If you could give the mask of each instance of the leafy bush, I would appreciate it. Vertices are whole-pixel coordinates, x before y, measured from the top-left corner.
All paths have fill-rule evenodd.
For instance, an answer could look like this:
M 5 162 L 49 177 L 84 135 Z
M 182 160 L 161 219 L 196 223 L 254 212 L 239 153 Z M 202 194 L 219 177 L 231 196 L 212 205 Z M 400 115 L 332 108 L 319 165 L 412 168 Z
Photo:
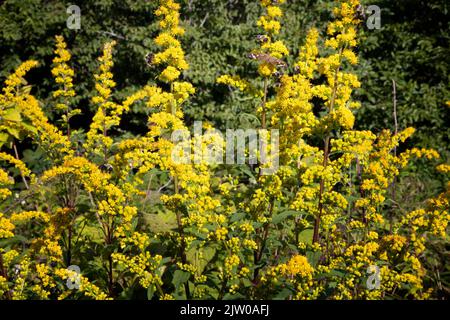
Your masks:
M 351 95 L 362 85 L 352 69 L 359 63 L 356 55 L 359 0 L 340 0 L 333 11 L 335 17 L 323 33 L 311 27 L 297 57 L 292 55 L 280 37 L 284 1 L 260 0 L 261 8 L 249 6 L 250 10 L 263 10 L 258 20 L 258 46 L 249 49 L 249 57 L 235 57 L 254 67 L 254 72 L 217 75 L 217 87 L 227 87 L 237 102 L 252 107 L 252 125 L 270 132 L 270 139 L 279 131 L 279 149 L 271 149 L 269 162 L 247 165 L 211 165 L 206 158 L 196 159 L 196 154 L 205 154 L 211 145 L 223 150 L 225 142 L 217 135 L 196 135 L 185 144 L 173 142 L 173 133 L 187 130 L 183 109 L 193 94 L 202 90 L 183 78 L 191 72 L 179 38 L 186 32 L 180 25 L 180 5 L 173 0 L 161 0 L 155 14 L 159 19 L 159 32 L 154 41 L 155 50 L 146 59 L 157 75 L 153 81 L 120 100 L 113 96 L 116 84 L 113 78 L 115 41 L 104 44 L 94 77 L 94 93 L 88 106 L 79 103 L 76 73 L 63 37 L 57 36 L 52 71 L 57 89 L 44 100 L 52 120 L 23 78 L 38 62 L 31 60 L 23 63 L 7 79 L 0 98 L 1 135 L 0 210 L 0 297 L 4 299 L 129 299 L 146 297 L 150 299 L 341 299 L 434 298 L 443 293 L 439 275 L 448 266 L 437 253 L 446 245 L 449 210 L 450 183 L 444 192 L 412 210 L 403 210 L 395 194 L 406 186 L 398 179 L 413 157 L 434 163 L 440 156 L 434 149 L 404 148 L 404 142 L 414 133 L 415 129 L 369 131 L 355 129 L 355 110 L 362 106 Z M 146 132 L 125 131 L 120 121 L 133 109 L 148 118 Z M 87 118 L 90 110 L 95 111 L 87 128 L 73 126 L 72 118 Z M 18 154 L 17 141 L 35 146 L 34 152 Z M 184 161 L 178 161 L 180 146 L 195 151 Z M 445 175 L 450 172 L 449 165 L 441 164 L 436 168 Z M 279 168 L 271 174 L 263 174 L 278 161 Z

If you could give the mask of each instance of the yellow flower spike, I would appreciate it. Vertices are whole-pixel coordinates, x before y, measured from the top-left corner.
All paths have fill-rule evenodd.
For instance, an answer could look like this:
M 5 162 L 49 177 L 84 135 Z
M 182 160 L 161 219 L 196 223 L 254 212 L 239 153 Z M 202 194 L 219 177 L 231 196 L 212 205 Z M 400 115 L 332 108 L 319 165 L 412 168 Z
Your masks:
M 52 93 L 54 98 L 61 97 L 66 99 L 74 96 L 75 92 L 73 89 L 73 82 L 74 70 L 68 66 L 71 56 L 70 52 L 66 48 L 67 46 L 62 36 L 56 36 L 57 43 L 55 52 L 56 56 L 53 60 L 54 65 L 56 66 L 52 69 L 52 73 L 55 78 L 57 84 L 59 84 L 62 88 Z M 57 105 L 65 111 L 70 107 L 65 103 Z
M 72 146 L 67 136 L 63 135 L 55 126 L 49 123 L 48 119 L 40 107 L 38 101 L 32 96 L 29 95 L 15 100 L 23 115 L 30 119 L 32 124 L 36 128 L 37 132 L 34 135 L 36 140 L 42 144 L 44 148 L 48 151 L 50 156 L 54 159 L 63 159 L 65 156 L 73 154 Z
M 31 178 L 31 181 L 34 182 L 35 178 L 35 176 L 31 171 L 26 165 L 25 163 L 8 154 L 1 152 L 0 153 L 0 160 L 6 161 L 11 164 L 17 169 L 18 169 L 20 173 L 24 178 L 27 177 Z
M 309 79 L 313 79 L 313 74 L 317 68 L 316 60 L 319 53 L 319 50 L 317 46 L 317 42 L 319 37 L 319 33 L 317 29 L 313 28 L 309 30 L 307 37 L 305 45 L 300 48 L 299 60 L 296 64 L 296 69 L 297 67 L 298 72 Z
M 113 80 L 113 76 L 111 72 L 113 65 L 112 52 L 116 42 L 113 41 L 104 45 L 102 57 L 101 55 L 98 60 L 100 62 L 99 73 L 94 75 L 96 82 L 95 87 L 97 91 L 98 95 L 92 98 L 92 102 L 98 106 L 96 114 L 95 114 L 87 134 L 87 139 L 84 146 L 88 151 L 101 156 L 106 160 L 108 157 L 108 151 L 113 143 L 113 139 L 107 135 L 111 127 L 120 125 L 121 116 L 124 111 L 124 106 L 111 101 L 112 90 L 116 85 Z
M 217 78 L 216 82 L 219 84 L 224 84 L 238 89 L 241 91 L 249 94 L 256 97 L 262 97 L 264 93 L 258 91 L 250 82 L 238 76 L 235 76 L 223 75 L 218 78 Z
M 154 40 L 157 45 L 165 50 L 154 55 L 151 63 L 154 65 L 166 65 L 159 77 L 160 80 L 167 83 L 171 83 L 177 80 L 181 75 L 182 71 L 187 70 L 190 66 L 186 63 L 184 52 L 179 41 L 175 37 L 184 35 L 184 29 L 179 27 L 180 5 L 174 1 L 170 0 L 161 0 L 159 8 L 154 13 L 161 19 L 159 23 L 162 31 Z
M 450 165 L 446 164 L 442 164 L 436 167 L 436 168 L 439 172 L 444 173 L 450 173 Z
M 96 300 L 110 300 L 112 299 L 98 287 L 90 282 L 85 276 L 80 275 L 73 271 L 66 269 L 55 269 L 55 274 L 63 280 L 65 281 L 68 279 L 77 279 L 79 282 L 79 287 L 77 290 L 82 293 L 87 297 Z M 63 298 L 63 296 L 60 297 Z M 66 293 L 69 294 L 71 293 Z
M 267 33 L 271 35 L 275 35 L 279 33 L 281 26 L 279 19 L 283 16 L 282 10 L 277 6 L 284 3 L 284 0 L 277 1 L 276 5 L 273 1 L 267 0 L 261 0 L 260 2 L 262 6 L 266 9 L 266 14 L 260 17 L 257 23 L 257 25 L 263 28 Z
M 15 96 L 17 87 L 23 82 L 23 78 L 27 72 L 33 68 L 37 67 L 38 61 L 30 60 L 23 63 L 17 68 L 13 74 L 9 75 L 5 82 L 5 86 L 2 91 L 3 91 L 3 95 L 0 95 L 0 104 L 7 101 L 11 101 Z
M 9 76 L 5 82 L 6 85 L 3 89 L 3 94 L 0 94 L 0 105 L 6 104 L 14 106 L 20 113 L 20 115 L 31 120 L 31 125 L 26 125 L 25 121 L 18 127 L 22 130 L 24 129 L 38 141 L 42 143 L 43 149 L 48 151 L 52 158 L 61 158 L 65 155 L 71 153 L 69 140 L 61 134 L 58 129 L 49 123 L 47 118 L 40 107 L 38 101 L 32 96 L 19 90 L 20 85 L 24 82 L 23 78 L 29 70 L 37 66 L 37 61 L 28 61 L 23 63 L 16 69 L 14 73 Z M 2 112 L 6 109 L 1 108 L 0 114 L 0 118 L 3 118 Z
M 269 42 L 265 43 L 260 47 L 266 52 L 267 52 L 273 57 L 280 59 L 289 54 L 288 50 L 282 41 L 277 41 L 275 42 Z
M 14 231 L 15 227 L 13 223 L 8 218 L 4 217 L 2 213 L 0 213 L 0 239 L 11 238 L 14 236 L 13 229 Z
M 70 119 L 76 115 L 81 114 L 81 109 L 71 109 L 71 98 L 75 96 L 75 92 L 73 89 L 73 83 L 74 71 L 68 64 L 71 58 L 71 54 L 66 48 L 67 46 L 62 36 L 56 36 L 56 48 L 55 52 L 56 56 L 53 60 L 54 68 L 52 69 L 52 73 L 58 86 L 57 90 L 53 92 L 53 97 L 57 99 L 56 109 L 64 113 L 62 118 L 67 128 L 67 134 L 69 138 L 71 134 Z

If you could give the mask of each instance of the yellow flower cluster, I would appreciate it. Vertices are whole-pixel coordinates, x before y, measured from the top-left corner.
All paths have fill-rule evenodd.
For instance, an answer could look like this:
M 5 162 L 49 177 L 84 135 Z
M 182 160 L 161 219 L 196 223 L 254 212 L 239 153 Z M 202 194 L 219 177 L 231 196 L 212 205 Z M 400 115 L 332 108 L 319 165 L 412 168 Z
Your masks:
M 46 265 L 41 263 L 36 265 L 36 276 L 40 281 L 40 283 L 33 286 L 32 290 L 37 294 L 40 299 L 45 300 L 49 299 L 51 293 L 50 290 L 54 288 L 55 288 L 56 284 L 53 278 L 51 273 L 52 271 L 50 267 Z
M 90 282 L 85 276 L 79 275 L 74 271 L 66 269 L 58 269 L 54 271 L 55 275 L 59 277 L 65 281 L 68 279 L 79 280 L 79 292 L 81 292 L 87 297 L 96 300 L 108 300 L 112 299 L 98 287 Z M 60 300 L 66 297 L 72 293 L 70 289 L 62 294 L 58 299 Z
M 159 276 L 156 275 L 156 270 L 159 268 L 162 257 L 158 255 L 151 256 L 149 252 L 143 252 L 139 254 L 132 257 L 131 259 L 126 255 L 118 253 L 112 255 L 113 260 L 119 264 L 119 266 L 123 267 L 129 272 L 130 272 L 138 277 L 140 285 L 144 288 L 147 288 L 151 286 L 158 286 L 162 285 L 162 281 Z
M 309 263 L 306 257 L 301 255 L 297 255 L 293 257 L 292 257 L 286 265 L 284 265 L 282 272 L 283 273 L 294 276 L 300 275 L 299 276 L 307 278 L 312 276 L 314 270 Z
M 339 6 L 335 7 L 333 11 L 337 19 L 327 25 L 327 33 L 332 37 L 328 39 L 325 44 L 333 49 L 356 46 L 356 27 L 354 27 L 360 23 L 360 21 L 355 13 L 357 12 L 358 6 L 360 6 L 360 0 L 347 0 L 339 2 Z
M 315 61 L 319 53 L 319 50 L 317 46 L 317 42 L 319 38 L 319 33 L 316 28 L 312 28 L 308 32 L 305 45 L 301 47 L 298 61 L 295 65 L 299 73 L 308 79 L 313 79 L 314 73 L 317 69 L 317 65 Z
M 53 97 L 56 98 L 60 97 L 64 100 L 71 97 L 75 96 L 75 92 L 73 89 L 73 82 L 74 70 L 69 67 L 68 63 L 71 58 L 71 54 L 66 48 L 67 46 L 62 36 L 56 36 L 57 43 L 55 52 L 56 56 L 53 60 L 54 65 L 56 66 L 52 69 L 52 73 L 55 78 L 56 83 L 62 87 L 53 93 Z M 56 108 L 65 111 L 69 109 L 67 102 L 57 104 Z
M 0 152 L 0 161 L 2 160 L 7 162 L 15 167 L 20 173 L 23 179 L 29 178 L 31 183 L 35 182 L 35 176 L 27 167 L 22 161 L 6 153 Z M 7 174 L 6 170 L 0 169 L 0 185 L 4 186 L 8 186 L 14 183 L 14 179 Z M 7 188 L 0 188 L 0 199 L 4 199 L 11 195 L 11 191 Z
M 266 10 L 266 14 L 260 17 L 257 23 L 258 26 L 263 27 L 265 31 L 269 34 L 274 35 L 278 34 L 281 28 L 281 24 L 279 20 L 282 15 L 283 15 L 281 10 L 278 6 L 278 4 L 283 4 L 286 0 L 280 0 L 276 1 L 266 0 L 261 0 L 261 4 Z
M 27 82 L 24 78 L 25 74 L 31 69 L 37 66 L 37 62 L 31 60 L 23 63 L 9 76 L 5 82 L 5 86 L 0 94 L 0 147 L 7 143 L 11 148 L 11 142 L 15 139 L 22 139 L 23 136 L 31 133 L 36 134 L 36 128 L 23 118 L 23 114 L 20 105 L 29 96 L 30 86 L 26 86 Z
M 87 140 L 85 146 L 87 150 L 102 156 L 106 159 L 108 158 L 107 150 L 109 150 L 113 142 L 112 138 L 108 136 L 108 132 L 112 127 L 120 124 L 121 116 L 124 110 L 124 106 L 111 101 L 111 93 L 116 84 L 115 84 L 111 70 L 113 66 L 112 53 L 113 48 L 115 45 L 115 41 L 111 42 L 106 44 L 103 49 L 103 55 L 98 59 L 100 63 L 99 74 L 95 75 L 96 82 L 95 87 L 98 93 L 92 100 L 94 104 L 99 106 L 93 119 L 89 130 L 87 134 Z
M 241 202 L 236 207 L 241 208 L 263 227 L 250 232 L 241 230 L 249 236 L 254 232 L 263 238 L 265 230 L 271 230 L 268 221 L 278 213 L 273 207 L 274 203 L 295 210 L 299 216 L 295 216 L 296 226 L 309 226 L 309 221 L 303 217 L 313 217 L 315 221 L 313 244 L 321 254 L 321 264 L 317 267 L 326 273 L 332 270 L 346 270 L 347 274 L 344 278 L 330 275 L 330 280 L 339 283 L 334 289 L 334 298 L 381 298 L 381 292 L 393 292 L 397 286 L 410 285 L 409 295 L 425 297 L 428 293 L 422 289 L 423 272 L 412 257 L 421 253 L 426 241 L 422 233 L 426 230 L 435 236 L 444 236 L 448 221 L 445 194 L 431 201 L 429 209 L 410 214 L 397 226 L 390 226 L 397 231 L 394 235 L 386 235 L 387 225 L 382 208 L 388 195 L 388 188 L 412 156 L 430 159 L 440 158 L 436 151 L 427 149 L 413 149 L 396 155 L 393 151 L 415 132 L 412 127 L 394 134 L 384 130 L 377 136 L 371 132 L 353 130 L 355 119 L 353 111 L 361 105 L 351 100 L 352 91 L 361 86 L 357 76 L 344 70 L 359 61 L 353 49 L 356 45 L 356 32 L 359 21 L 356 12 L 360 4 L 357 0 L 340 1 L 334 12 L 337 20 L 328 25 L 328 37 L 325 41 L 327 55 L 321 57 L 318 45 L 319 33 L 316 29 L 311 29 L 295 66 L 295 73 L 282 75 L 279 79 L 274 100 L 263 94 L 260 112 L 271 117 L 268 123 L 280 131 L 280 167 L 277 173 L 269 178 L 260 176 L 249 200 L 239 198 Z M 369 265 L 375 265 L 378 259 L 386 261 L 394 256 L 403 255 L 406 250 L 410 256 L 405 262 L 416 266 L 411 274 L 403 276 L 392 268 L 381 268 L 382 277 L 387 282 L 381 291 L 371 291 L 359 284 Z M 276 27 L 277 32 L 260 37 L 262 52 L 268 55 L 260 59 L 281 58 L 288 54 L 281 43 L 272 41 L 271 37 L 280 30 Z M 315 297 L 326 288 L 316 284 L 314 292 L 310 291 L 312 284 L 296 284 L 297 298 Z M 245 92 L 249 81 L 240 77 L 222 76 L 218 82 L 236 87 Z M 271 269 L 265 276 L 278 281 L 290 281 L 287 274 L 281 276 L 279 266 Z M 279 8 L 272 9 L 272 1 L 262 1 L 263 6 L 270 7 L 270 17 L 276 20 L 283 16 Z M 273 30 L 266 15 L 260 22 L 269 34 Z M 319 98 L 322 112 L 319 116 L 313 108 L 313 98 Z M 259 72 L 263 79 L 276 71 L 273 65 L 264 72 Z M 404 229 L 412 224 L 419 232 L 411 232 Z M 299 250 L 311 250 L 300 241 Z M 287 189 L 296 196 L 286 196 L 282 191 Z M 298 259 L 298 264 L 310 262 L 304 257 Z M 264 242 L 257 243 L 256 256 Z M 383 248 L 375 242 L 382 238 Z M 322 141 L 318 145 L 308 144 L 313 141 Z M 445 173 L 446 165 L 437 168 Z M 292 270 L 296 270 L 296 263 L 292 262 Z M 287 270 L 289 263 L 281 265 Z M 326 79 L 323 84 L 317 79 Z
M 259 64 L 258 71 L 261 76 L 265 77 L 269 77 L 277 72 L 277 67 L 280 67 L 284 62 L 276 59 L 281 59 L 290 53 L 282 41 L 274 41 L 274 37 L 279 33 L 281 26 L 280 20 L 283 14 L 279 6 L 286 1 L 279 1 L 275 4 L 271 1 L 261 0 L 261 4 L 266 10 L 266 14 L 259 18 L 257 25 L 263 28 L 267 35 L 259 35 L 261 46 L 257 53 L 266 55 L 271 58 L 262 59 Z
M 13 231 L 15 227 L 14 225 L 8 218 L 4 217 L 2 213 L 0 213 L 0 239 L 9 238 L 13 237 L 14 235 Z
M 25 285 L 30 272 L 30 260 L 28 257 L 24 257 L 18 267 L 18 273 L 13 283 L 14 290 L 12 291 L 12 295 L 11 299 L 14 300 L 23 300 L 26 298 L 25 291 Z
M 23 63 L 17 68 L 13 74 L 9 75 L 5 82 L 5 86 L 2 91 L 4 92 L 0 97 L 0 103 L 2 104 L 7 101 L 12 101 L 15 96 L 17 92 L 18 87 L 23 83 L 23 78 L 27 72 L 38 65 L 38 61 L 30 60 Z
M 176 38 L 176 36 L 184 35 L 184 30 L 179 25 L 179 13 L 180 5 L 172 0 L 160 1 L 160 6 L 155 12 L 156 16 L 160 17 L 161 19 L 159 24 L 162 30 L 158 37 L 154 40 L 156 44 L 164 50 L 154 55 L 152 63 L 155 65 L 160 65 L 164 64 L 166 67 L 161 73 L 159 77 L 160 80 L 167 83 L 172 83 L 180 77 L 182 71 L 187 70 L 189 67 L 185 59 L 183 50 L 180 43 Z
M 437 167 L 436 169 L 440 172 L 445 173 L 450 173 L 450 165 L 446 164 L 442 164 L 438 166 Z
M 299 300 L 310 299 L 316 299 L 320 291 L 320 285 L 314 288 L 313 276 L 315 272 L 314 268 L 310 264 L 305 256 L 299 255 L 295 255 L 286 263 L 277 265 L 277 266 L 269 268 L 263 279 L 264 280 L 270 279 L 272 284 L 276 284 L 284 278 L 293 286 L 296 292 L 294 298 Z
M 236 76 L 223 75 L 218 78 L 217 78 L 216 82 L 219 84 L 224 84 L 238 89 L 243 92 L 247 93 L 256 97 L 260 97 L 264 94 L 262 92 L 258 92 L 256 88 L 248 81 L 241 78 L 242 77 Z
M 60 130 L 53 125 L 49 123 L 49 121 L 40 107 L 38 102 L 35 97 L 28 95 L 24 97 L 18 98 L 16 102 L 23 115 L 24 115 L 31 120 L 32 124 L 36 129 L 36 132 L 33 132 L 35 138 L 49 154 L 52 159 L 59 160 L 64 159 L 64 156 L 73 154 L 70 141 L 67 136 L 63 135 Z

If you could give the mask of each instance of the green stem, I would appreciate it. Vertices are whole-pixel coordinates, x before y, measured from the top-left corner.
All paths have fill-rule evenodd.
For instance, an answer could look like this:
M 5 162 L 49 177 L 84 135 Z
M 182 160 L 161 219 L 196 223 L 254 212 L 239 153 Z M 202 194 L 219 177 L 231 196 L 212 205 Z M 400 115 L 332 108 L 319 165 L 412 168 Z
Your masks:
M 268 90 L 268 78 L 265 78 L 264 81 L 264 94 L 262 108 L 262 114 L 261 125 L 262 129 L 266 129 L 267 124 L 266 123 L 266 109 Z
M 319 241 L 321 217 L 323 213 L 323 195 L 325 191 L 325 182 L 322 177 L 320 184 L 320 188 L 318 210 L 318 214 L 315 220 L 314 226 L 313 243 L 317 243 Z M 337 83 L 338 73 L 340 69 L 340 62 L 335 71 L 334 77 L 333 90 L 332 95 L 330 103 L 329 114 L 333 111 L 335 104 L 337 92 Z M 325 171 L 328 165 L 330 146 L 331 133 L 327 133 L 324 143 L 324 149 L 323 170 Z M 339 61 L 341 61 L 342 52 L 344 51 L 342 47 L 339 52 Z

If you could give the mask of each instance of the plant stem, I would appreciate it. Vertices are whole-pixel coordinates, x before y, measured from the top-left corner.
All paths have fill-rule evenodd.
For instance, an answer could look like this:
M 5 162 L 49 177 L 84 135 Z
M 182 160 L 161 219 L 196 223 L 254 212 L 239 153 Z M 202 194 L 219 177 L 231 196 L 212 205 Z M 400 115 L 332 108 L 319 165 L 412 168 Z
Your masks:
M 221 289 L 218 296 L 218 300 L 222 300 L 225 294 L 225 290 L 228 282 L 228 279 L 225 277 L 222 283 Z
M 254 251 L 254 261 L 255 265 L 259 264 L 263 253 L 268 236 L 270 224 L 270 222 L 267 222 L 263 229 L 263 232 L 260 249 L 259 251 L 257 250 Z M 266 118 L 266 108 L 268 92 L 268 78 L 264 78 L 264 94 L 262 107 L 262 111 L 261 126 L 264 131 L 267 127 Z M 255 283 L 258 277 L 260 267 L 256 267 L 254 271 L 253 280 Z M 269 215 L 271 218 L 273 211 L 273 199 L 269 205 Z M 259 171 L 259 175 L 261 178 L 262 172 L 261 167 Z
M 393 103 L 394 131 L 396 137 L 398 135 L 398 131 L 397 110 L 397 96 L 396 83 L 394 79 L 392 79 L 393 89 Z M 396 200 L 396 183 L 397 177 L 394 177 L 392 184 L 392 197 L 394 206 L 395 206 Z M 389 228 L 391 234 L 392 232 L 393 221 L 393 217 L 394 213 L 392 211 L 389 217 Z M 396 158 L 397 154 L 397 146 L 395 146 L 394 149 L 394 155 Z
M 114 295 L 114 287 L 113 270 L 113 266 L 112 253 L 109 253 L 108 258 L 108 288 L 109 294 L 112 298 Z M 111 246 L 113 242 L 113 236 L 112 232 L 113 226 L 112 224 L 108 226 L 106 244 L 109 246 Z
M 261 125 L 262 129 L 266 129 L 267 124 L 266 123 L 266 109 L 268 90 L 268 78 L 265 78 L 264 81 L 264 95 L 262 107 L 262 114 Z
M 322 177 L 320 184 L 320 189 L 318 209 L 318 214 L 315 220 L 314 226 L 313 243 L 317 243 L 319 240 L 319 235 L 321 218 L 323 211 L 323 195 L 325 191 L 325 182 Z M 335 105 L 337 90 L 337 82 L 338 74 L 340 67 L 340 62 L 335 70 L 333 88 L 331 100 L 330 102 L 329 113 L 333 111 Z M 328 165 L 328 160 L 329 156 L 330 146 L 331 133 L 327 133 L 324 143 L 324 151 L 323 168 L 324 172 Z M 339 52 L 339 61 L 341 61 L 342 52 L 344 51 L 342 47 Z
M 67 130 L 67 136 L 69 141 L 70 141 L 71 133 L 70 122 L 69 115 L 69 111 L 67 108 L 66 112 Z
M 187 260 L 185 250 L 186 250 L 185 245 L 185 241 L 183 228 L 181 218 L 181 214 L 180 210 L 176 210 L 176 215 L 178 230 L 181 239 L 180 250 L 179 254 L 183 264 L 186 264 Z M 190 299 L 190 292 L 189 283 L 185 283 L 184 285 L 185 289 L 186 297 L 188 299 Z M 174 178 L 175 193 L 178 194 L 179 192 L 178 178 L 175 175 Z
M 270 222 L 267 222 L 264 227 L 263 232 L 260 249 L 255 251 L 254 255 L 255 265 L 259 264 L 262 258 L 263 254 L 263 252 L 265 248 L 269 233 L 270 226 Z M 261 267 L 256 267 L 254 271 L 254 275 L 253 280 L 255 283 L 257 279 L 259 274 L 259 269 L 260 271 Z M 272 217 L 274 206 L 274 199 L 272 199 L 270 204 L 268 205 L 270 206 L 269 211 L 269 216 Z
M 356 158 L 356 165 L 357 175 L 359 183 L 359 191 L 361 198 L 363 198 L 365 197 L 365 193 L 362 187 L 363 180 L 362 177 L 362 169 L 359 158 Z M 366 213 L 366 211 L 364 207 L 362 209 L 362 222 L 365 224 L 367 224 Z
M 69 225 L 68 230 L 68 240 L 67 249 L 66 264 L 68 268 L 71 264 L 72 244 L 72 227 L 73 226 Z
M 70 143 L 71 130 L 70 125 L 70 120 L 69 115 L 70 109 L 67 97 L 66 96 L 65 102 L 66 110 L 65 114 L 66 113 L 67 137 Z M 67 92 L 67 89 L 65 83 L 64 86 L 64 92 Z M 64 77 L 65 79 L 65 76 Z
M 0 255 L 0 275 L 7 280 L 5 281 L 8 282 L 8 279 L 6 267 L 4 265 L 3 260 L 3 256 L 1 252 Z M 8 289 L 5 294 L 7 300 L 11 300 L 11 295 Z
M 319 241 L 319 231 L 322 213 L 323 213 L 323 197 L 325 186 L 325 182 L 323 178 L 322 178 L 320 182 L 319 199 L 319 203 L 318 208 L 319 212 L 315 220 L 314 226 L 313 243 L 315 243 Z M 325 140 L 324 155 L 323 163 L 324 171 L 327 166 L 328 166 L 329 148 L 330 136 L 328 135 Z
M 106 144 L 105 143 L 103 147 L 104 151 L 104 163 L 106 164 L 108 161 L 108 152 Z M 106 120 L 105 122 L 104 120 L 103 127 L 103 134 L 106 141 L 107 133 Z M 106 119 L 106 111 L 104 108 L 102 111 L 104 115 L 104 119 Z

